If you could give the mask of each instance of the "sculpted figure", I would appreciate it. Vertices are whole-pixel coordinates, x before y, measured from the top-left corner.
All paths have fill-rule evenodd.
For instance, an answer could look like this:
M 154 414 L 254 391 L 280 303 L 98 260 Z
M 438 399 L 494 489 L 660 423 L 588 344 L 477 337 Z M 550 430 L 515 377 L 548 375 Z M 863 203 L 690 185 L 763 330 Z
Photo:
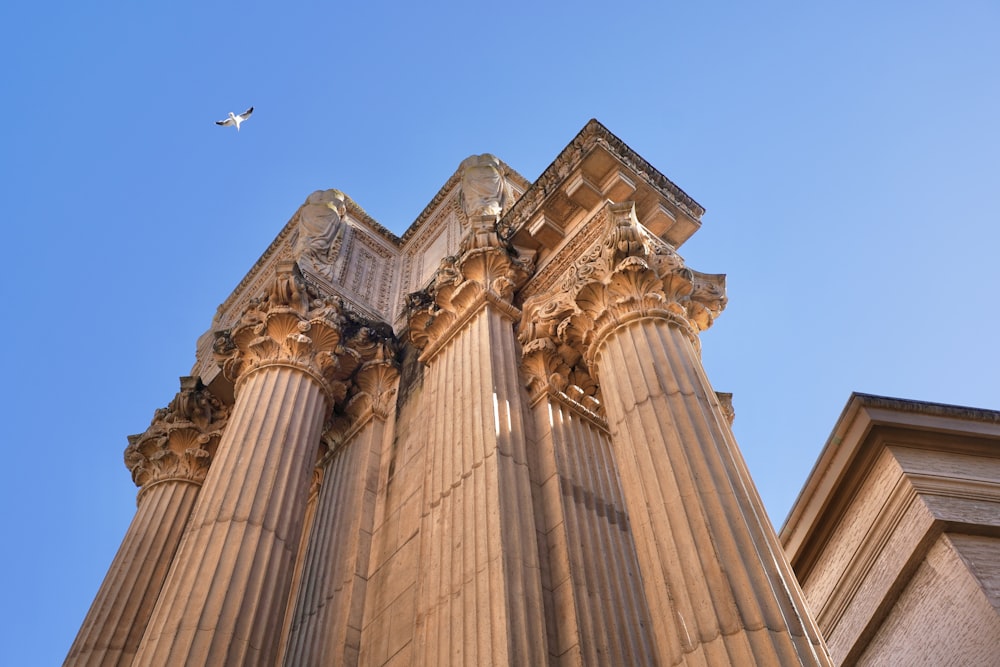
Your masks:
M 322 275 L 332 278 L 332 266 L 342 239 L 346 209 L 345 195 L 337 189 L 315 191 L 310 195 L 297 213 L 298 221 L 294 253 L 300 264 L 305 266 Z
M 501 162 L 490 153 L 466 158 L 461 164 L 462 174 L 460 199 L 464 213 L 469 217 L 486 215 L 499 217 L 510 201 L 511 197 L 503 174 Z

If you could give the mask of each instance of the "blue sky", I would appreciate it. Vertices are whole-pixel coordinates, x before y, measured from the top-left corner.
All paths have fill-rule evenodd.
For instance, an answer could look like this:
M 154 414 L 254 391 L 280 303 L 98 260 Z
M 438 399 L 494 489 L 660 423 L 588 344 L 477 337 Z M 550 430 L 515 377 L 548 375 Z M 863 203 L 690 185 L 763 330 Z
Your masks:
M 310 192 L 339 187 L 396 234 L 406 228 L 466 155 L 492 151 L 532 181 L 593 116 L 708 209 L 701 230 L 680 251 L 692 268 L 729 275 L 730 306 L 703 339 L 703 359 L 715 389 L 735 393 L 737 437 L 773 520 L 780 525 L 852 390 L 995 409 L 1000 406 L 1000 361 L 996 352 L 1000 186 L 1000 5 L 983 2 L 556 3 L 286 3 L 45 3 L 9 2 L 0 7 L 0 163 L 4 230 L 3 333 L 9 351 L 3 420 L 7 474 L 0 495 L 8 538 L 0 556 L 6 580 L 0 602 L 0 665 L 52 665 L 63 659 L 134 512 L 135 489 L 121 460 L 127 434 L 142 432 L 193 366 L 195 339 L 210 326 L 212 314 Z M 239 134 L 212 122 L 252 105 L 257 111 Z

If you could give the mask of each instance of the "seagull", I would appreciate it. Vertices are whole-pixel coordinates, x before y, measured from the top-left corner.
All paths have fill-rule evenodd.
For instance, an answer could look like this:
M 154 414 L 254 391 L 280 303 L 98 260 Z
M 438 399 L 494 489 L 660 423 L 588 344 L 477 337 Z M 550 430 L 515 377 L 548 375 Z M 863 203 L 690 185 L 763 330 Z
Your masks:
M 236 115 L 232 112 L 229 112 L 227 120 L 216 121 L 216 124 L 220 126 L 235 126 L 238 132 L 241 123 L 248 119 L 251 115 L 255 107 L 251 106 L 250 108 L 240 115 Z

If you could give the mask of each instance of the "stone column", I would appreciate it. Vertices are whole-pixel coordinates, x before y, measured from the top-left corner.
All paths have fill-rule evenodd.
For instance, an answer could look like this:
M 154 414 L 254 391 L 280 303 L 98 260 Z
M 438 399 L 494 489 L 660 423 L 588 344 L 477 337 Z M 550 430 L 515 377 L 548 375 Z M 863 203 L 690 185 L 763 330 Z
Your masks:
M 608 230 L 602 243 L 572 268 L 565 284 L 576 309 L 561 325 L 562 341 L 579 350 L 601 388 L 652 618 L 652 628 L 660 665 L 753 665 L 832 664 L 750 478 L 723 412 L 700 363 L 697 332 L 709 326 L 725 305 L 724 278 L 689 271 L 670 247 L 641 228 L 631 205 L 608 205 Z
M 124 458 L 139 489 L 137 499 L 137 511 L 65 661 L 66 666 L 99 665 L 131 665 L 173 558 L 226 421 L 228 409 L 193 377 L 182 377 L 180 391 L 167 408 L 157 410 L 149 428 L 141 435 L 130 436 Z
M 324 433 L 317 455 L 317 460 L 314 467 L 303 521 L 303 525 L 297 557 L 293 570 L 292 580 L 290 588 L 291 593 L 287 601 L 278 654 L 282 662 L 287 651 L 291 630 L 294 607 L 301 585 L 307 550 L 316 524 L 315 517 L 326 464 L 330 451 L 329 444 Z
M 428 366 L 424 379 L 427 444 L 424 496 L 420 529 L 421 573 L 416 604 L 416 638 L 412 664 L 543 665 L 548 659 L 525 433 L 526 419 L 518 373 L 518 347 L 512 327 L 521 313 L 510 303 L 514 287 L 525 279 L 530 268 L 500 242 L 495 231 L 496 215 L 470 215 L 472 228 L 464 240 L 461 255 L 444 260 L 431 289 L 411 301 L 410 339 L 423 350 L 420 359 Z
M 357 353 L 343 345 L 345 319 L 333 300 L 311 299 L 291 265 L 281 265 L 266 297 L 254 302 L 231 331 L 218 332 L 215 349 L 225 374 L 235 381 L 236 397 L 230 420 L 140 647 L 135 665 L 271 665 L 275 664 L 313 468 L 323 426 L 335 401 L 344 397 L 347 377 L 357 368 Z
M 563 357 L 553 339 L 534 329 L 531 304 L 526 304 L 519 335 L 524 344 L 522 371 L 528 383 L 533 417 L 532 468 L 541 520 L 543 582 L 548 582 L 546 593 L 550 596 L 550 650 L 556 665 L 655 665 L 649 618 L 635 551 L 603 409 L 595 396 L 596 386 L 585 370 Z
M 399 374 L 391 347 L 380 343 L 375 358 L 364 363 L 357 373 L 354 390 L 331 436 L 331 453 L 326 457 L 313 534 L 306 552 L 301 587 L 297 594 L 284 664 L 293 667 L 300 665 L 356 665 L 358 661 L 368 572 L 368 559 L 372 536 L 381 457 L 392 429 L 386 425 L 393 419 Z

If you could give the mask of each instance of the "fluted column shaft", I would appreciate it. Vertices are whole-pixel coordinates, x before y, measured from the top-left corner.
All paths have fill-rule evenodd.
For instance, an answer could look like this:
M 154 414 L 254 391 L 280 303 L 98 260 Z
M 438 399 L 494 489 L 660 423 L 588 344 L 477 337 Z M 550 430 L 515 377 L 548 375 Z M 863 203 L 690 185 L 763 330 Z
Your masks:
M 299 545 L 308 489 L 328 403 L 320 384 L 311 374 L 291 365 L 265 365 L 250 372 L 242 381 L 230 419 L 211 468 L 137 656 L 136 665 L 269 665 L 274 664 L 297 550 Z
M 421 520 L 421 578 L 416 605 L 418 644 L 414 664 L 539 665 L 546 663 L 547 653 L 536 535 L 531 504 L 531 482 L 526 458 L 525 423 L 517 371 L 517 352 L 511 317 L 489 302 L 481 304 L 427 362 L 429 367 L 425 381 L 428 445 L 423 514 Z
M 644 580 L 660 664 L 667 665 L 760 665 L 831 664 L 774 534 L 689 336 L 675 318 L 634 314 L 598 340 L 594 356 Z
M 307 549 L 301 587 L 297 594 L 288 648 L 284 662 L 290 667 L 301 665 L 354 665 L 358 661 L 368 570 L 368 559 L 372 535 L 380 459 L 387 431 L 385 415 L 373 416 L 332 454 L 327 462 L 318 501 L 314 532 Z
M 182 480 L 168 480 L 156 484 L 145 490 L 129 528 L 64 663 L 72 667 L 131 665 L 195 502 L 199 489 L 198 483 Z
M 532 407 L 538 439 L 534 445 L 540 489 L 541 513 L 545 523 L 541 528 L 546 537 L 557 643 L 549 648 L 560 665 L 655 665 L 647 611 L 617 472 L 607 435 L 597 416 L 559 392 L 550 391 L 538 397 Z
M 136 514 L 66 659 L 65 665 L 131 665 L 186 526 L 227 420 L 228 408 L 207 390 L 198 377 L 180 377 L 180 390 L 167 407 L 155 411 L 153 419 L 144 433 L 131 436 L 123 457 L 139 490 Z

